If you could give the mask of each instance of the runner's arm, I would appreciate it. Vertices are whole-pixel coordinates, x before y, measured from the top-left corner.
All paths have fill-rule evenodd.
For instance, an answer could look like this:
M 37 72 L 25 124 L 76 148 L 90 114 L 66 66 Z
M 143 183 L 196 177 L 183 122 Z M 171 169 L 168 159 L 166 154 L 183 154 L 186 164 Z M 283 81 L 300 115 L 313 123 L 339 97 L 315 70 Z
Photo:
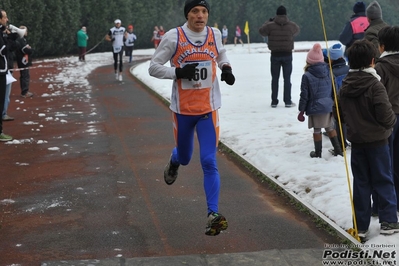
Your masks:
M 177 29 L 173 29 L 165 33 L 162 41 L 156 50 L 151 59 L 150 63 L 149 72 L 150 76 L 162 79 L 175 79 L 176 77 L 175 70 L 175 66 L 164 66 L 169 61 L 170 61 L 176 50 L 177 42 Z

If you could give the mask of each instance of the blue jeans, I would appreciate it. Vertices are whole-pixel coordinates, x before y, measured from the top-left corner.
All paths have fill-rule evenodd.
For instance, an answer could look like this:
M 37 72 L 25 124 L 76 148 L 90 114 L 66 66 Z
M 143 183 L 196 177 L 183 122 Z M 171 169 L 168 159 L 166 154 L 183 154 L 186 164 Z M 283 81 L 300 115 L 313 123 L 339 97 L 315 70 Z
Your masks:
M 288 56 L 277 56 L 271 55 L 270 59 L 271 63 L 271 70 L 272 80 L 271 84 L 272 88 L 272 95 L 271 97 L 273 105 L 277 105 L 279 101 L 278 98 L 278 91 L 280 72 L 281 67 L 283 71 L 284 87 L 284 100 L 285 104 L 291 104 L 291 83 L 290 79 L 292 72 L 292 54 Z
M 6 93 L 6 75 L 0 75 L 0 110 L 4 110 L 4 106 Z M 3 131 L 3 122 L 1 118 L 0 121 L 0 135 Z
M 351 161 L 352 172 L 354 177 L 353 186 L 353 199 L 357 223 L 359 231 L 363 231 L 368 230 L 371 217 L 371 195 L 373 191 L 378 195 L 379 218 L 380 222 L 386 222 L 393 223 L 397 222 L 397 201 L 392 174 L 389 146 L 388 145 L 385 145 L 373 148 L 352 148 Z
M 397 116 L 397 121 L 393 129 L 393 131 L 389 138 L 388 137 L 390 153 L 392 169 L 392 173 L 395 187 L 395 191 L 397 196 L 397 206 L 399 211 L 399 196 L 398 198 L 399 192 L 399 116 L 397 113 L 396 118 Z M 379 210 L 378 207 L 379 201 L 377 193 L 374 190 L 372 196 L 373 201 L 373 205 L 372 209 L 373 213 L 378 214 Z
M 397 204 L 399 207 L 399 196 L 398 198 L 399 192 L 399 114 L 396 114 L 397 120 L 392 133 L 388 140 L 389 140 L 390 151 L 391 155 L 392 163 L 392 170 L 394 181 L 397 198 Z
M 204 177 L 204 187 L 207 203 L 208 213 L 214 212 L 218 212 L 218 205 L 220 186 L 220 176 L 218 170 L 216 158 L 217 147 L 219 138 L 219 120 L 217 111 L 212 112 L 204 115 L 183 115 L 174 113 L 174 131 L 176 146 L 173 150 L 171 160 L 173 164 L 188 165 L 192 156 L 194 145 L 194 133 L 196 130 L 200 151 L 200 159 Z
M 6 85 L 6 92 L 5 96 L 4 107 L 2 112 L 2 116 L 3 118 L 6 114 L 7 116 L 7 110 L 9 105 L 10 99 L 11 87 L 12 83 L 10 83 Z

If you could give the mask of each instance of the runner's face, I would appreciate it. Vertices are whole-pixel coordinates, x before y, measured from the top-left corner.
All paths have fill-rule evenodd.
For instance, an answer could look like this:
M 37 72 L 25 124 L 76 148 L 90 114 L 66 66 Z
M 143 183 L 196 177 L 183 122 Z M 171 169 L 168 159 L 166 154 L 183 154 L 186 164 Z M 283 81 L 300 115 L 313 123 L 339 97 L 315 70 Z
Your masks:
M 187 16 L 187 24 L 189 29 L 195 32 L 202 32 L 207 24 L 209 14 L 208 11 L 205 7 L 201 6 L 195 6 L 195 7 L 191 9 Z

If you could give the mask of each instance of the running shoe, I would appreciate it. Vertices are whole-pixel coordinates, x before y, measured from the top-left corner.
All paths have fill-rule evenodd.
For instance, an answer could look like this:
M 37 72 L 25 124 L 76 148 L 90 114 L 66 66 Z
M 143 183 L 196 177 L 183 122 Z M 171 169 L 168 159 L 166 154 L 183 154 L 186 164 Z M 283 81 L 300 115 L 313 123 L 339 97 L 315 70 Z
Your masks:
M 380 234 L 385 235 L 390 235 L 399 232 L 399 224 L 398 222 L 394 223 L 382 222 L 380 226 Z
M 13 137 L 5 134 L 3 133 L 1 133 L 0 136 L 0 141 L 3 142 L 12 141 L 13 139 Z
M 205 234 L 211 236 L 215 236 L 219 234 L 222 230 L 226 230 L 228 227 L 228 223 L 226 219 L 222 214 L 213 212 L 208 215 L 208 220 L 205 232 Z
M 29 92 L 25 92 L 27 93 L 21 95 L 21 97 L 26 98 L 28 98 L 33 97 L 33 93 L 28 91 Z
M 14 119 L 14 117 L 12 117 L 6 114 L 6 116 L 5 114 L 2 118 L 2 121 L 13 121 Z
M 369 231 L 367 230 L 364 231 L 360 230 L 358 232 L 358 236 L 360 240 L 361 243 L 365 243 L 368 239 L 368 235 Z
M 167 185 L 171 185 L 174 183 L 178 176 L 178 169 L 180 165 L 178 163 L 177 165 L 173 164 L 171 160 L 172 158 L 171 156 L 170 159 L 168 163 L 165 167 L 164 172 L 164 178 L 165 182 Z

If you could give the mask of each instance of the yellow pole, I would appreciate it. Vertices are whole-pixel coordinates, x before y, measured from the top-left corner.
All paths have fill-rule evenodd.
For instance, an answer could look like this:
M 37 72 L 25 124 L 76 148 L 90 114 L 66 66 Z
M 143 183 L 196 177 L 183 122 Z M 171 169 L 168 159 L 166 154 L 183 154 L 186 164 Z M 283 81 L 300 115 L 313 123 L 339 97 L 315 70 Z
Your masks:
M 352 210 L 354 228 L 355 229 L 351 228 L 346 231 L 353 236 L 360 242 L 360 238 L 358 234 L 357 224 L 355 211 L 354 207 L 352 191 L 349 172 L 348 167 L 346 152 L 345 148 L 344 150 L 343 150 L 345 163 L 347 179 L 349 193 Z M 339 111 L 339 109 L 337 97 L 335 85 L 334 78 L 332 71 L 331 60 L 329 60 L 329 65 L 331 78 L 332 80 L 334 96 L 334 100 L 336 107 L 336 111 L 338 115 L 338 120 L 339 128 L 342 136 L 342 126 Z M 325 27 L 323 14 L 320 0 L 318 0 L 320 13 L 322 24 L 325 42 L 326 42 L 326 48 L 328 52 L 328 56 L 329 58 L 329 53 L 328 44 Z M 343 141 L 342 139 L 342 143 L 343 145 Z
M 247 39 L 249 52 L 250 54 L 250 43 L 249 30 L 249 26 L 248 21 L 246 21 L 244 29 L 244 33 L 247 35 Z

